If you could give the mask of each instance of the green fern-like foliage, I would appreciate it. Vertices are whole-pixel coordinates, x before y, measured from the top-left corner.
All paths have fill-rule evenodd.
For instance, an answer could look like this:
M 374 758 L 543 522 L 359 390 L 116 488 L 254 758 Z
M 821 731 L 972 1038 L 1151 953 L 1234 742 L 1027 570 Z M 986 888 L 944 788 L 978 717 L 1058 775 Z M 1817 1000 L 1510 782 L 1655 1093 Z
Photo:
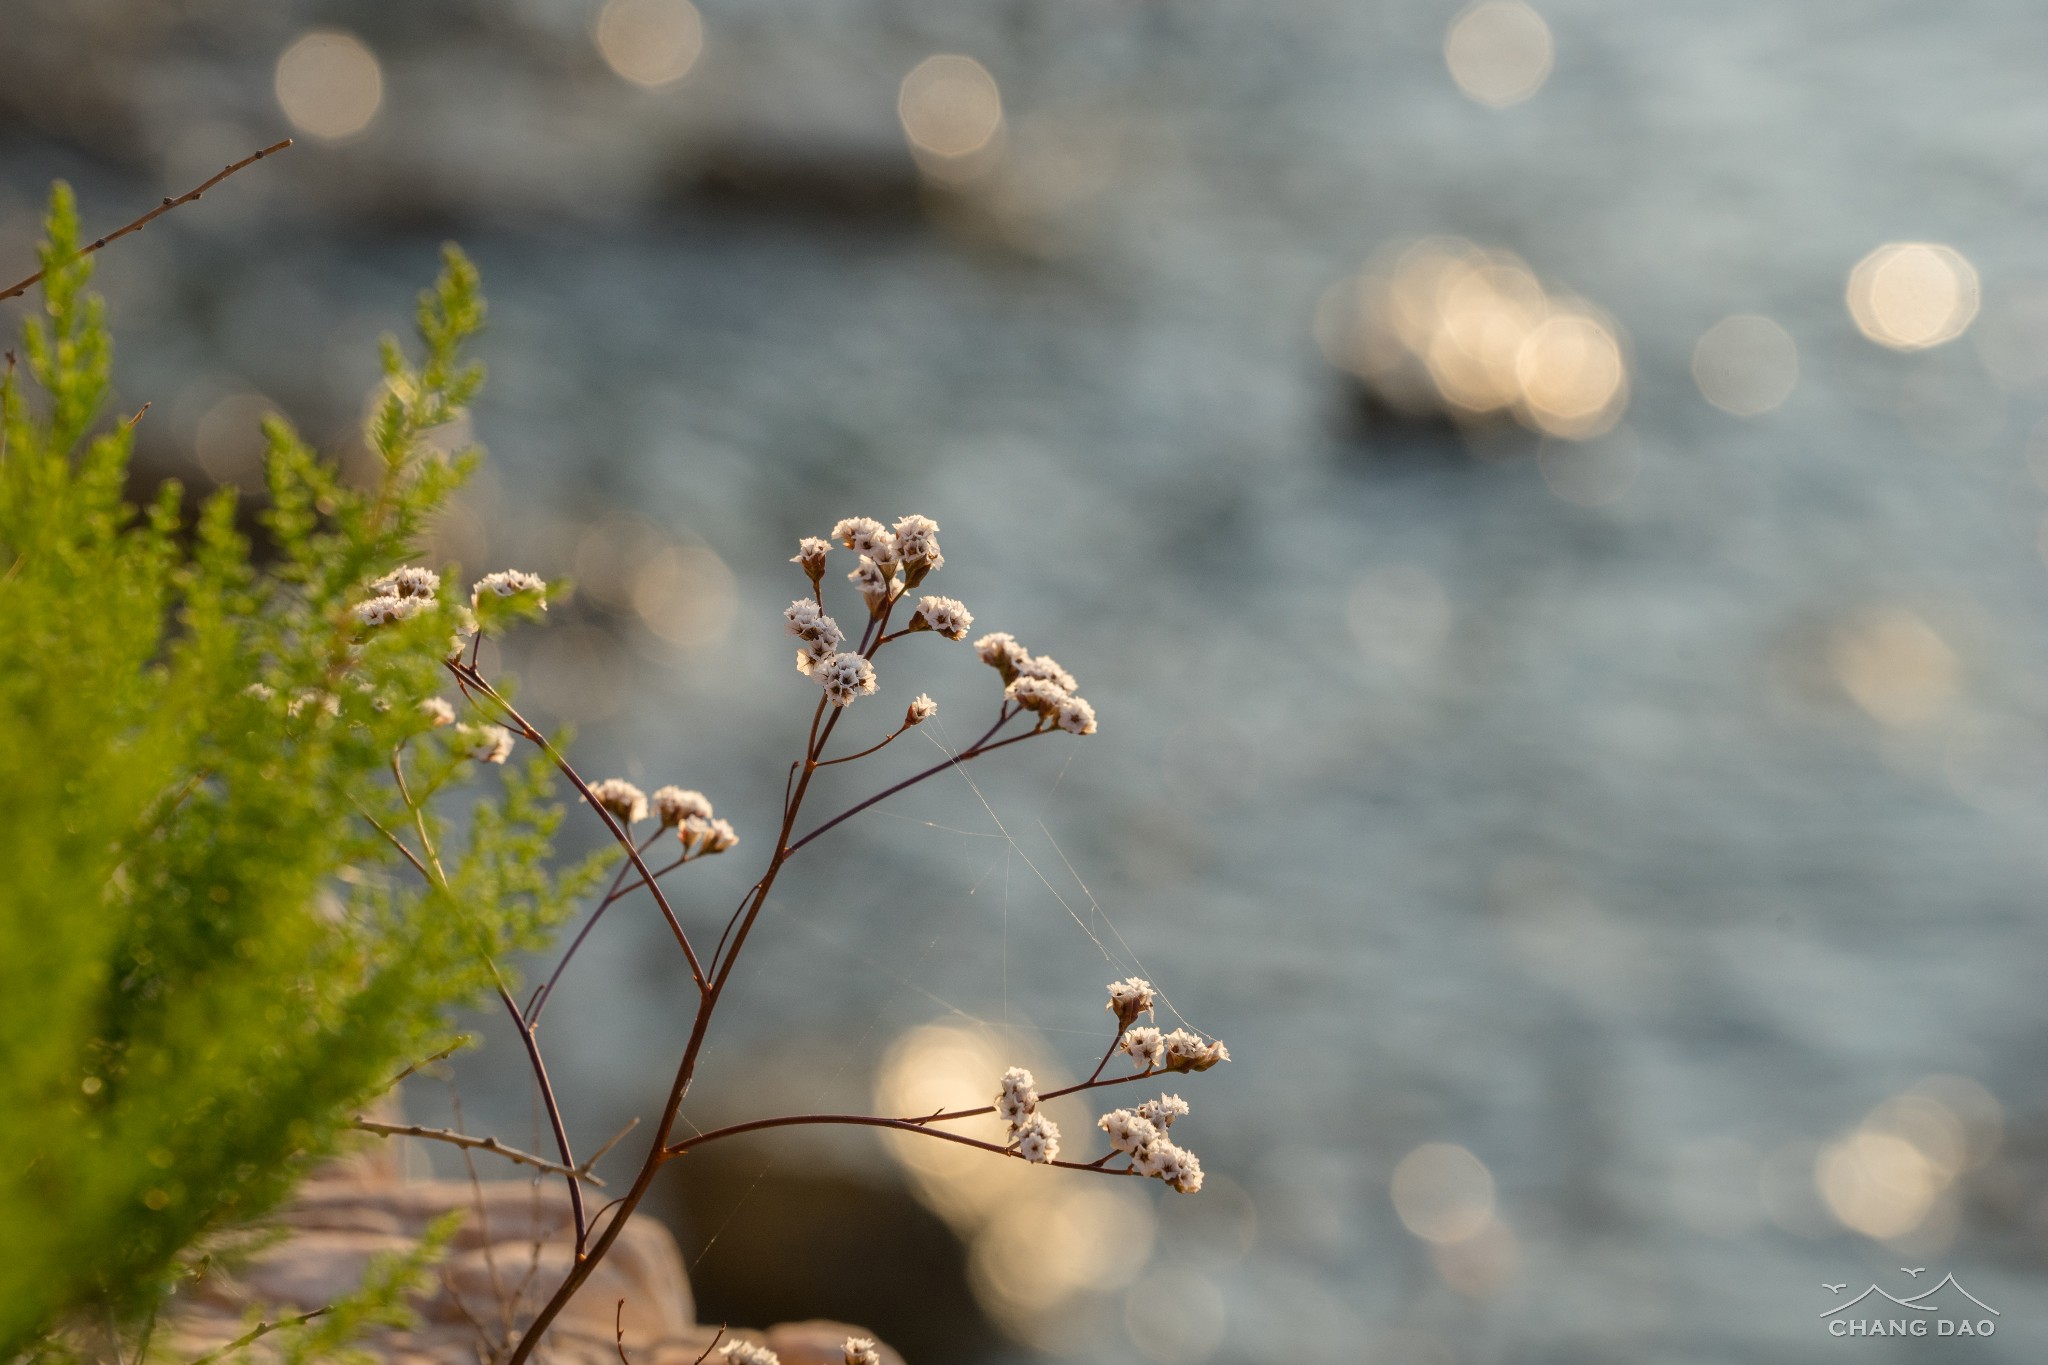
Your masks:
M 167 484 L 144 509 L 124 501 L 133 424 L 105 412 L 112 354 L 65 188 L 57 187 L 48 221 L 42 305 L 0 387 L 0 1230 L 0 1359 L 10 1359 L 71 1321 L 130 1321 L 150 1310 L 194 1247 L 276 1205 L 352 1114 L 408 1061 L 445 1042 L 449 1010 L 496 985 L 499 956 L 540 945 L 599 870 L 591 863 L 554 875 L 544 863 L 556 820 L 545 767 L 488 769 L 485 795 L 468 786 L 480 768 L 420 706 L 448 689 L 444 666 L 463 608 L 447 590 L 411 618 L 366 629 L 350 611 L 370 580 L 406 561 L 437 507 L 479 457 L 435 455 L 424 438 L 474 399 L 483 373 L 459 353 L 484 316 L 475 270 L 453 249 L 419 309 L 420 360 L 385 344 L 385 394 L 368 426 L 380 471 L 369 487 L 352 487 L 280 420 L 268 425 L 267 547 L 260 565 L 238 529 L 233 492 L 212 495 L 187 525 L 179 488 Z

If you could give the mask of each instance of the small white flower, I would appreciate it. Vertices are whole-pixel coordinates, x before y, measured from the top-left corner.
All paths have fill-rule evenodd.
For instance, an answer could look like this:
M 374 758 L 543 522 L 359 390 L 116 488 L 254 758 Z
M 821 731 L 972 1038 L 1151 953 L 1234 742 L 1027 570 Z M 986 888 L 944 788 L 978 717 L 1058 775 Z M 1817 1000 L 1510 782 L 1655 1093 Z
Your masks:
M 644 792 L 632 783 L 620 778 L 608 778 L 592 785 L 590 791 L 596 805 L 628 824 L 636 823 L 648 815 L 648 801 Z
M 1159 1177 L 1179 1193 L 1191 1194 L 1199 1192 L 1205 1181 L 1200 1161 L 1194 1153 L 1169 1143 L 1160 1143 L 1165 1149 Z
M 927 517 L 911 514 L 895 522 L 894 537 L 896 554 L 907 570 L 910 585 L 914 586 L 930 573 L 943 567 L 944 561 L 937 539 L 938 524 Z
M 1097 732 L 1097 723 L 1095 713 L 1091 704 L 1079 697 L 1068 697 L 1059 703 L 1055 715 L 1055 723 L 1059 728 L 1077 735 L 1091 735 Z
M 796 666 L 800 674 L 809 676 L 819 667 L 832 659 L 838 651 L 839 640 L 835 631 L 832 638 L 824 637 L 802 641 L 796 653 Z
M 1013 1134 L 1037 1110 L 1039 1098 L 1035 1088 L 1035 1079 L 1029 1070 L 1013 1067 L 1007 1070 L 1002 1078 L 1000 1092 L 994 1102 L 998 1113 L 1012 1128 Z
M 834 654 L 826 663 L 817 667 L 814 676 L 833 705 L 845 707 L 858 696 L 873 694 L 877 688 L 873 667 L 865 657 L 852 653 Z
M 1060 1143 L 1060 1132 L 1056 1123 L 1041 1113 L 1034 1113 L 1015 1129 L 1014 1146 L 1019 1154 L 1031 1163 L 1048 1163 L 1057 1159 Z
M 1165 1052 L 1165 1064 L 1168 1070 L 1190 1072 L 1206 1071 L 1217 1064 L 1231 1060 L 1228 1048 L 1220 1041 L 1206 1041 L 1196 1034 L 1183 1028 L 1166 1035 L 1162 1041 Z
M 807 642 L 825 641 L 835 648 L 844 638 L 834 619 L 824 613 L 815 599 L 806 598 L 795 600 L 785 612 L 787 633 Z
M 1128 1055 L 1140 1071 L 1155 1069 L 1161 1065 L 1165 1055 L 1163 1035 L 1159 1029 L 1147 1026 L 1128 1029 L 1119 1040 L 1118 1047 Z
M 880 562 L 894 562 L 894 537 L 878 520 L 862 517 L 841 519 L 832 529 L 831 535 L 856 554 L 872 558 Z
M 1168 1130 L 1176 1118 L 1189 1114 L 1189 1104 L 1178 1095 L 1163 1095 L 1156 1099 L 1143 1102 L 1136 1109 L 1137 1115 L 1149 1121 L 1162 1131 Z
M 878 615 L 889 600 L 897 585 L 894 563 L 879 562 L 864 553 L 855 569 L 848 573 L 847 578 L 854 583 L 873 614 Z
M 697 815 L 708 820 L 713 814 L 713 804 L 699 791 L 668 785 L 655 790 L 652 799 L 654 810 L 663 827 L 678 825 L 686 816 Z
M 329 717 L 338 716 L 340 709 L 340 697 L 334 694 L 311 688 L 304 688 L 299 690 L 287 704 L 287 715 L 295 718 L 310 707 Z
M 1153 1010 L 1156 993 L 1150 982 L 1133 976 L 1120 981 L 1109 983 L 1107 1010 L 1115 1015 L 1121 1025 L 1129 1026 L 1142 1014 L 1150 1014 Z
M 717 854 L 729 850 L 739 842 L 739 837 L 731 824 L 723 818 L 710 820 L 708 833 L 704 836 L 701 854 Z
M 451 704 L 443 698 L 437 696 L 427 698 L 420 702 L 419 709 L 432 726 L 436 728 L 454 723 L 456 714 Z
M 407 565 L 399 568 L 373 581 L 370 586 L 372 595 L 408 598 L 432 599 L 437 596 L 440 583 L 440 574 L 422 566 Z
M 995 632 L 982 637 L 973 642 L 977 657 L 984 663 L 997 669 L 1006 683 L 1015 679 L 1017 663 L 1030 657 L 1015 638 L 1006 632 Z
M 907 627 L 911 630 L 930 630 L 952 640 L 963 640 L 974 622 L 972 615 L 959 600 L 946 597 L 924 596 Z
M 719 1350 L 729 1365 L 780 1365 L 780 1355 L 764 1346 L 735 1339 L 724 1344 Z
M 544 611 L 547 605 L 545 600 L 546 582 L 537 575 L 517 570 L 506 570 L 488 574 L 472 586 L 472 605 L 486 593 L 503 598 L 526 593 L 540 594 L 539 604 Z
M 904 727 L 909 728 L 922 724 L 936 713 L 937 703 L 927 694 L 921 693 L 910 703 L 905 716 Z
M 1096 1124 L 1106 1135 L 1113 1151 L 1131 1154 L 1156 1141 L 1160 1137 L 1159 1129 L 1149 1120 L 1131 1109 L 1119 1109 L 1103 1115 Z
M 419 612 L 425 604 L 424 599 L 414 597 L 376 596 L 355 604 L 350 610 L 360 625 L 374 627 L 408 619 Z
M 492 724 L 475 725 L 464 724 L 457 726 L 457 737 L 459 750 L 475 761 L 504 764 L 514 749 L 514 736 L 506 728 Z
M 1052 681 L 1035 677 L 1019 676 L 1009 683 L 1005 692 L 1006 698 L 1018 704 L 1022 709 L 1033 712 L 1047 719 L 1056 720 L 1063 704 L 1070 700 L 1069 694 Z
M 1017 676 L 1042 679 L 1058 686 L 1062 692 L 1073 693 L 1078 685 L 1073 675 L 1066 670 L 1049 656 L 1035 656 L 1027 655 L 1015 665 Z
M 798 554 L 792 557 L 791 562 L 798 563 L 806 574 L 814 580 L 822 576 L 830 546 L 827 540 L 816 537 L 805 537 L 800 540 Z
M 276 695 L 275 690 L 261 681 L 252 683 L 243 689 L 243 695 L 247 696 L 260 701 L 268 701 L 274 699 Z
M 1132 1154 L 1132 1168 L 1142 1176 L 1157 1177 L 1168 1167 L 1168 1153 L 1174 1149 L 1169 1141 L 1162 1139 L 1141 1147 Z
M 850 1337 L 843 1344 L 843 1365 L 882 1365 L 882 1358 L 873 1339 Z

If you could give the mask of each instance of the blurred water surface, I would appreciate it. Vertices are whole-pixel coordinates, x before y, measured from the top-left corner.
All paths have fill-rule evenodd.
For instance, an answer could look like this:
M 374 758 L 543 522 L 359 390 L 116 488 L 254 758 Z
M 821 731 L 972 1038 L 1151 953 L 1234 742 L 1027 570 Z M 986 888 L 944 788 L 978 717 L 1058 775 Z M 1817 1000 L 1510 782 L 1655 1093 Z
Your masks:
M 682 1226 L 703 1275 L 791 1179 L 916 1189 L 962 1239 L 995 1359 L 1447 1362 L 1915 1358 L 1910 1342 L 1831 1347 L 1826 1283 L 1909 1288 L 1898 1262 L 1949 1271 L 2001 1314 L 1970 1360 L 2040 1359 L 2048 1178 L 2042 1059 L 2048 647 L 2040 550 L 2048 379 L 2046 10 L 2025 3 L 1630 6 L 1563 0 L 1480 16 L 1444 56 L 1461 11 L 1432 3 L 719 3 L 621 11 L 558 0 L 423 7 L 17 1 L 0 14 L 0 259 L 24 259 L 46 179 L 78 181 L 91 225 L 111 224 L 299 122 L 303 145 L 105 254 L 124 399 L 155 400 L 142 456 L 153 471 L 246 482 L 253 417 L 275 402 L 341 449 L 375 378 L 372 347 L 454 236 L 480 260 L 492 304 L 490 392 L 473 416 L 493 464 L 441 536 L 447 554 L 578 578 L 578 601 L 507 651 L 539 713 L 578 724 L 584 770 L 706 788 L 747 842 L 684 883 L 689 914 L 715 924 L 754 872 L 811 699 L 780 630 L 794 540 L 846 514 L 935 516 L 950 563 L 933 585 L 1079 673 L 1103 733 L 1038 741 L 892 802 L 797 860 L 762 926 L 689 1117 L 706 1127 L 781 1108 L 868 1107 L 890 1057 L 1030 1057 L 1042 1075 L 1085 1074 L 1104 1042 L 1100 982 L 1139 970 L 1238 1060 L 1181 1088 L 1212 1188 L 1197 1199 L 1035 1180 L 983 1199 L 853 1133 L 733 1152 L 730 1207 Z M 1627 361 L 1626 411 L 1585 442 L 1401 411 L 1331 364 L 1316 342 L 1317 302 L 1392 244 L 1431 233 L 1505 252 L 1606 319 Z M 691 999 L 651 914 L 617 913 L 550 1015 L 550 1052 L 586 1145 L 659 1103 Z M 941 718 L 832 786 L 825 813 L 977 732 L 996 685 L 963 648 L 920 637 L 883 656 L 883 693 L 846 722 L 874 737 L 923 689 Z M 1982 303 L 1958 339 L 1913 351 L 1873 343 L 1934 305 L 1914 275 L 1876 323 L 1844 304 L 1851 268 L 1887 242 L 1957 252 Z M 523 1134 L 533 1120 L 516 1049 L 497 1035 L 461 1071 L 471 1121 Z M 322 31 L 329 42 L 328 91 L 290 96 L 279 57 Z M 975 59 L 928 107 L 898 86 L 934 53 Z M 1772 319 L 1746 349 L 1694 351 L 1734 315 Z

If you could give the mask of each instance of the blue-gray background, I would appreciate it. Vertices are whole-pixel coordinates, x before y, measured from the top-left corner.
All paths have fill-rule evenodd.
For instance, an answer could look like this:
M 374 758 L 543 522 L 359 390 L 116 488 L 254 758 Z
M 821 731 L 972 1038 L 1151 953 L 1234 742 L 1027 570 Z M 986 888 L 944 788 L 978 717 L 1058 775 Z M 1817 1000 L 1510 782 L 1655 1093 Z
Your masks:
M 1533 99 L 1495 111 L 1462 96 L 1441 55 L 1455 6 L 1421 2 L 703 0 L 704 55 L 681 82 L 643 91 L 604 66 L 582 0 L 423 5 L 13 0 L 0 15 L 0 275 L 26 271 L 37 203 L 53 175 L 78 184 L 89 228 L 107 227 L 290 128 L 272 91 L 276 56 L 309 27 L 352 30 L 383 62 L 384 103 L 360 136 L 302 144 L 104 255 L 124 400 L 154 400 L 142 457 L 151 471 L 238 478 L 237 432 L 267 400 L 344 452 L 375 375 L 373 348 L 454 237 L 485 272 L 492 385 L 473 422 L 493 461 L 441 544 L 468 564 L 576 576 L 581 595 L 508 653 L 540 715 L 577 724 L 584 770 L 706 788 L 748 842 L 681 885 L 685 912 L 714 923 L 752 874 L 812 698 L 779 631 L 794 539 L 847 514 L 935 516 L 951 562 L 934 585 L 1078 672 L 1103 733 L 1035 742 L 865 820 L 794 864 L 746 966 L 691 1117 L 706 1126 L 784 1107 L 866 1107 L 878 1057 L 900 1032 L 933 1019 L 1029 1029 L 1072 1072 L 1100 1046 L 1100 983 L 1137 963 L 1239 1060 L 1187 1086 L 1210 1211 L 1162 1191 L 1149 1268 L 1133 1287 L 1073 1298 L 1040 1345 L 1073 1358 L 1435 1362 L 2038 1359 L 2048 1345 L 2044 890 L 2048 892 L 2048 596 L 2027 440 L 2048 399 L 1984 364 L 1986 328 L 2048 367 L 2021 309 L 2048 275 L 2048 10 L 2024 4 L 1545 3 L 1556 71 Z M 1519 253 L 1541 277 L 1599 304 L 1629 338 L 1636 478 L 1619 501 L 1585 507 L 1552 493 L 1529 436 L 1385 420 L 1319 353 L 1310 324 L 1321 292 L 1390 240 L 1446 232 Z M 550 1047 L 584 1146 L 659 1102 L 690 994 L 651 914 L 620 911 L 550 1017 Z M 1833 1224 L 1808 1175 L 1821 1147 L 1930 1072 L 1973 1078 L 2003 1106 L 2003 1145 L 1953 1182 L 1925 1239 L 1896 1249 Z M 1024 208 L 928 185 L 903 143 L 897 82 L 931 52 L 970 53 L 994 74 L 1018 148 L 1041 135 L 1067 159 L 1059 193 Z M 898 1168 L 864 1135 L 733 1153 L 724 1223 L 675 1207 L 686 1258 L 784 1316 L 863 1309 L 771 1290 L 804 1257 L 847 1257 L 860 1223 L 725 1271 L 714 1232 L 770 1216 L 792 1171 L 822 1171 L 884 1212 L 907 1202 Z M 1984 312 L 1969 335 L 1918 355 L 1865 341 L 1842 303 L 1849 267 L 1887 240 L 1946 242 L 1982 273 Z M 1392 1168 L 1422 1142 L 1458 1143 L 1490 1169 L 1512 1250 L 1463 1280 L 1396 1216 Z M 1826 1282 L 1893 1282 L 1901 1259 L 1951 1271 L 2002 1313 L 1992 1340 L 1835 1343 L 1819 1327 Z M 1706 404 L 1688 370 L 1698 336 L 1727 313 L 1768 313 L 1798 342 L 1800 382 L 1780 409 L 1745 421 Z M 877 733 L 906 695 L 931 690 L 956 741 L 994 695 L 965 649 L 916 640 L 848 726 Z M 1854 640 L 1907 620 L 1905 667 L 1936 675 L 1912 724 L 1885 724 L 1853 699 Z M 485 1048 L 457 1072 L 471 1122 L 526 1136 L 533 1120 L 515 1048 L 488 1017 Z M 919 1358 L 1038 1359 L 986 1323 Z M 843 795 L 937 752 L 915 735 Z M 919 1314 L 903 1294 L 865 1313 L 884 1327 Z

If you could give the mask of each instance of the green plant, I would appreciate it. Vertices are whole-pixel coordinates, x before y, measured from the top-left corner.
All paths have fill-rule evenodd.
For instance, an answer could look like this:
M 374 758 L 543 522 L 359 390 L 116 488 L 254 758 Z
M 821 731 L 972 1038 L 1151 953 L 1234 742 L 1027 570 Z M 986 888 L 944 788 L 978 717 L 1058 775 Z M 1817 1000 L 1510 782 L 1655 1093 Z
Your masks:
M 0 385 L 0 1043 L 0 1359 L 80 1321 L 137 1321 L 155 1306 L 194 1247 L 277 1204 L 347 1122 L 409 1060 L 446 1042 L 450 1008 L 503 985 L 495 960 L 539 945 L 600 871 L 595 862 L 549 871 L 549 763 L 507 770 L 497 794 L 466 795 L 479 738 L 422 707 L 440 691 L 452 637 L 477 625 L 448 594 L 420 597 L 405 617 L 369 630 L 356 610 L 367 584 L 408 558 L 436 508 L 476 465 L 476 452 L 440 457 L 424 438 L 473 400 L 483 373 L 459 354 L 484 317 L 474 269 L 453 249 L 419 309 L 420 360 L 384 345 L 385 392 L 367 428 L 379 471 L 369 487 L 354 488 L 281 420 L 270 421 L 261 559 L 239 530 L 233 491 L 212 494 L 188 520 L 176 483 L 138 509 L 125 499 L 134 420 L 107 419 L 111 352 L 68 190 L 58 186 L 49 213 L 40 309 Z M 443 854 L 429 880 L 403 868 L 395 828 Z M 486 620 L 538 610 L 538 593 L 490 601 Z

